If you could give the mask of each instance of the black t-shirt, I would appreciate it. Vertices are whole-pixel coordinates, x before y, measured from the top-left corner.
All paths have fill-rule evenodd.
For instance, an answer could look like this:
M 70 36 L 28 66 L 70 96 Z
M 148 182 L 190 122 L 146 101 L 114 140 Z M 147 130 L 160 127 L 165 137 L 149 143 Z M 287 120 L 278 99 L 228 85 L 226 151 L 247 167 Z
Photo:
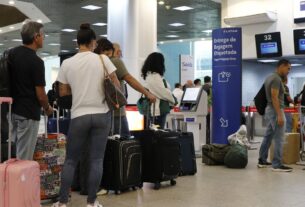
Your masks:
M 42 59 L 37 56 L 35 51 L 31 49 L 24 46 L 20 46 L 11 50 L 10 54 L 9 59 L 11 63 L 10 69 L 12 94 L 13 100 L 13 106 L 12 110 L 15 114 L 28 118 L 26 119 L 40 120 L 41 107 L 36 95 L 35 86 L 45 86 L 45 72 L 44 63 Z

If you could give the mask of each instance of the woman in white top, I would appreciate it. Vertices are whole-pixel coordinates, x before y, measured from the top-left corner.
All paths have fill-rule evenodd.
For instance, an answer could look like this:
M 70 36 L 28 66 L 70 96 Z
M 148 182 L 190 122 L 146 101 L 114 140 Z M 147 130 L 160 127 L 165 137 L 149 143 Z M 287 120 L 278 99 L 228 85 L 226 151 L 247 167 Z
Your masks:
M 145 61 L 142 70 L 142 75 L 146 83 L 146 87 L 151 93 L 157 97 L 155 104 L 151 107 L 155 106 L 155 124 L 160 126 L 160 128 L 164 128 L 166 119 L 166 115 L 170 112 L 167 110 L 162 110 L 163 106 L 160 110 L 160 103 L 165 102 L 172 106 L 176 104 L 176 101 L 174 97 L 171 92 L 170 87 L 167 81 L 163 77 L 165 72 L 164 57 L 161 53 L 154 52 L 149 55 Z M 151 112 L 153 113 L 153 108 L 151 108 Z
M 96 46 L 96 37 L 95 32 L 91 29 L 89 24 L 82 24 L 77 35 L 77 42 L 79 46 L 79 52 L 72 57 L 64 61 L 59 72 L 57 80 L 60 82 L 59 91 L 60 96 L 72 95 L 71 121 L 68 134 L 66 158 L 63 168 L 59 202 L 53 204 L 53 207 L 66 206 L 68 200 L 70 188 L 72 183 L 76 166 L 80 159 L 83 148 L 88 142 L 89 148 L 89 162 L 88 190 L 87 207 L 103 207 L 96 200 L 96 194 L 98 190 L 102 176 L 103 170 L 103 162 L 105 149 L 110 129 L 111 115 L 107 104 L 105 101 L 105 97 L 103 85 L 104 77 L 104 70 L 107 69 L 111 79 L 119 86 L 119 82 L 114 73 L 116 69 L 107 56 L 102 55 L 106 68 L 103 67 L 100 56 L 92 52 Z

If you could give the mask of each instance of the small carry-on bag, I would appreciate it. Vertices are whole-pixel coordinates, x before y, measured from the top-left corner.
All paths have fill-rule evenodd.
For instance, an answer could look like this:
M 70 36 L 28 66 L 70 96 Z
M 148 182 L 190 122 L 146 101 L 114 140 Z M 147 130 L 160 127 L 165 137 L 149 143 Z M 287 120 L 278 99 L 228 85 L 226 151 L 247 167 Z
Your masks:
M 197 170 L 196 160 L 194 144 L 194 140 L 193 133 L 191 132 L 181 132 L 179 136 L 178 140 L 180 144 L 181 156 L 181 171 L 180 175 L 192 175 L 196 174 Z
M 59 130 L 58 126 L 59 120 L 59 114 L 56 109 L 57 119 L 57 133 L 47 133 L 47 118 L 45 115 L 45 134 L 38 135 L 37 143 L 34 154 L 34 160 L 38 162 L 40 166 L 41 186 L 41 200 L 51 199 L 55 199 L 58 197 L 60 188 L 61 178 L 61 173 L 63 165 L 65 160 L 66 150 L 66 136 L 58 132 Z
M 14 159 L 10 159 L 5 162 L 0 164 L 0 207 L 40 207 L 40 181 L 39 164 L 34 161 L 22 160 Z M 9 103 L 9 128 L 11 129 L 11 110 L 12 99 L 8 98 L 0 97 L 0 114 L 1 112 L 1 103 Z M 9 144 L 8 153 L 8 158 L 12 157 L 11 156 L 11 131 L 10 129 L 9 132 L 8 146 Z M 1 144 L 1 139 L 2 139 L 0 134 L 0 146 Z M 1 159 L 1 152 L 0 153 L 0 161 Z M 1 146 L 0 150 L 1 151 Z
M 135 138 L 139 139 L 141 144 L 142 150 L 143 161 L 142 168 L 142 181 L 145 182 L 155 183 L 154 189 L 158 190 L 161 186 L 160 182 L 166 181 L 170 181 L 172 186 L 176 184 L 175 180 L 181 172 L 180 149 L 180 145 L 178 139 L 180 133 L 171 131 L 161 130 L 148 129 L 148 124 L 146 124 L 146 129 L 139 131 L 132 131 Z M 154 111 L 153 113 L 153 124 L 154 122 Z

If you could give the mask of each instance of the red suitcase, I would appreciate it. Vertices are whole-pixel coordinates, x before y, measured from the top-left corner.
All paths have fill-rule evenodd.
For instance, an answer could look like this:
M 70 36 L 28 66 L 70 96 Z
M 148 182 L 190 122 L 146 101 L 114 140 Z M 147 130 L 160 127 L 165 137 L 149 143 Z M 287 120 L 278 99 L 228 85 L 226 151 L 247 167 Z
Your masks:
M 40 177 L 39 164 L 34 161 L 10 159 L 5 162 L 0 164 L 0 207 L 40 207 Z M 0 97 L 0 107 L 2 103 L 10 103 L 9 112 L 9 120 L 11 120 L 11 109 L 12 99 L 8 98 Z M 9 153 L 8 157 L 11 158 L 11 136 L 9 132 Z M 0 136 L 0 145 L 1 143 L 1 134 Z M 11 128 L 11 124 L 9 121 L 9 125 Z M 1 106 L 0 108 L 0 114 L 1 112 Z M 0 154 L 1 157 L 1 151 Z

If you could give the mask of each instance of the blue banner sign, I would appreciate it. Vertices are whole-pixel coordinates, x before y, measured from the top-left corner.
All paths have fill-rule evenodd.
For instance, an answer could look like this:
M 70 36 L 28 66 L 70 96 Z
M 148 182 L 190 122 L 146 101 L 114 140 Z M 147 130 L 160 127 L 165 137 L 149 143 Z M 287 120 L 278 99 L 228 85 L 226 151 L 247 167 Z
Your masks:
M 213 30 L 212 36 L 213 43 L 212 84 L 212 92 L 213 96 L 212 101 L 212 143 L 224 144 L 228 143 L 227 137 L 237 131 L 240 127 L 241 111 L 241 71 L 242 51 L 241 40 L 242 42 L 241 33 L 241 28 L 226 28 Z

